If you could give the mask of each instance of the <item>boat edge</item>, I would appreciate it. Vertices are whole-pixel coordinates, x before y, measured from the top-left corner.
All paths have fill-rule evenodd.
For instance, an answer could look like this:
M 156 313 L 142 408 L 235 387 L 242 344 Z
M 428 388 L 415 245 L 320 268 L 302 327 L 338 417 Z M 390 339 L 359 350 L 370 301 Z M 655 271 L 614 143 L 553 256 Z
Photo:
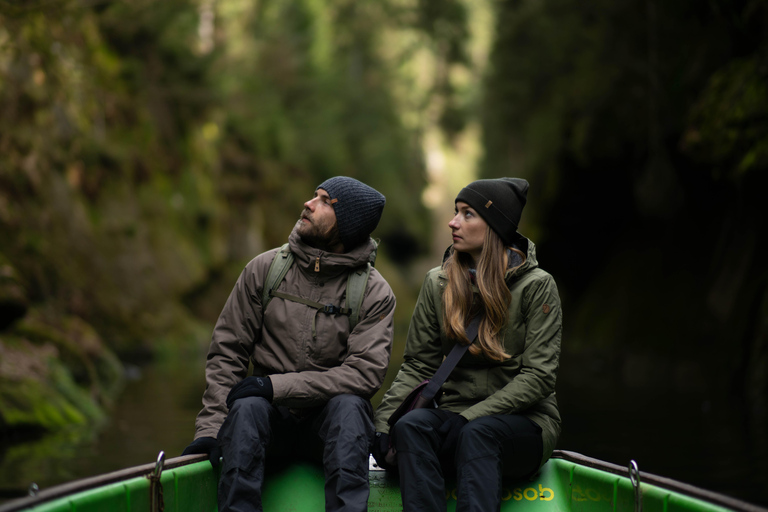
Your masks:
M 768 508 L 735 498 L 725 494 L 705 489 L 670 478 L 661 476 L 651 473 L 639 471 L 641 485 L 645 483 L 730 509 L 739 512 L 768 512 Z M 625 467 L 583 455 L 579 453 L 565 450 L 554 450 L 551 458 L 563 459 L 567 461 L 629 478 L 629 466 Z
M 0 505 L 0 512 L 14 512 L 21 511 L 32 506 L 36 506 L 49 501 L 102 486 L 138 477 L 148 476 L 155 470 L 157 463 L 148 463 L 142 465 L 130 467 L 112 472 L 76 480 L 58 485 L 42 490 L 35 495 L 12 500 L 5 504 Z M 168 470 L 207 460 L 208 456 L 204 454 L 193 454 L 169 459 L 163 463 L 163 469 Z
M 138 477 L 149 476 L 156 468 L 156 463 L 149 463 L 99 475 L 73 481 L 42 490 L 35 495 L 16 499 L 0 506 L 0 512 L 18 512 L 49 501 L 102 486 Z M 641 485 L 648 484 L 740 512 L 768 512 L 767 508 L 735 498 L 722 493 L 711 491 L 669 478 L 646 472 L 639 471 Z M 551 457 L 629 478 L 629 468 L 583 455 L 577 452 L 562 450 L 555 450 Z M 172 458 L 164 462 L 163 469 L 177 468 L 207 460 L 207 454 L 196 454 Z

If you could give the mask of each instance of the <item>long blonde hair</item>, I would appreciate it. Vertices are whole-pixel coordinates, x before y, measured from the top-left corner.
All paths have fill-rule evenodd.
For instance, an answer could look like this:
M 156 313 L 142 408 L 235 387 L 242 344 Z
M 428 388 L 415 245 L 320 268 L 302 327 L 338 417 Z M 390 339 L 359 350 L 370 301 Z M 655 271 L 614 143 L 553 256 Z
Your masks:
M 500 333 L 508 319 L 508 312 L 512 297 L 505 281 L 508 260 L 506 247 L 498 235 L 488 226 L 485 236 L 481 253 L 476 265 L 476 284 L 479 290 L 479 300 L 475 304 L 473 300 L 472 281 L 469 272 L 473 262 L 471 256 L 467 253 L 453 251 L 442 265 L 449 280 L 442 298 L 442 305 L 445 330 L 448 337 L 454 339 L 463 344 L 469 344 L 465 329 L 470 318 L 476 313 L 482 311 L 482 315 L 478 330 L 477 340 L 468 349 L 474 356 L 482 353 L 491 360 L 502 361 L 512 356 L 505 352 Z M 519 250 L 512 248 L 514 252 L 521 256 L 524 264 L 526 256 Z

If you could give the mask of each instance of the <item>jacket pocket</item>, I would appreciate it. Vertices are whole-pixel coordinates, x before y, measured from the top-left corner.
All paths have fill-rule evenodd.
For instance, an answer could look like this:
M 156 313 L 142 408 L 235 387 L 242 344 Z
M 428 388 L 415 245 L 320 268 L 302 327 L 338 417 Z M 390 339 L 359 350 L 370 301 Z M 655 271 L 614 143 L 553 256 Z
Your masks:
M 318 313 L 316 320 L 316 338 L 312 340 L 309 356 L 314 363 L 321 367 L 328 368 L 337 366 L 343 362 L 347 356 L 348 318 L 342 315 L 327 315 L 323 313 Z
M 470 402 L 481 399 L 480 392 L 480 387 L 478 384 L 478 378 L 482 375 L 466 369 L 456 368 L 443 386 L 443 395 L 440 401 L 441 404 L 448 403 L 459 403 Z

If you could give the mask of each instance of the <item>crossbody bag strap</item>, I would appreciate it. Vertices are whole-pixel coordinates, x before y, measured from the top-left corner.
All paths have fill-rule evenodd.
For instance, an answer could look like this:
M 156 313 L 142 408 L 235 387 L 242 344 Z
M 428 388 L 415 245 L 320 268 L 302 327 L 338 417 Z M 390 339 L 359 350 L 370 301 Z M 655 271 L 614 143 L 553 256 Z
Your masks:
M 434 399 L 445 381 L 463 356 L 477 335 L 480 318 L 480 312 L 471 319 L 466 329 L 467 338 L 471 341 L 466 345 L 456 343 L 446 358 L 442 363 L 423 391 L 422 398 L 427 401 Z

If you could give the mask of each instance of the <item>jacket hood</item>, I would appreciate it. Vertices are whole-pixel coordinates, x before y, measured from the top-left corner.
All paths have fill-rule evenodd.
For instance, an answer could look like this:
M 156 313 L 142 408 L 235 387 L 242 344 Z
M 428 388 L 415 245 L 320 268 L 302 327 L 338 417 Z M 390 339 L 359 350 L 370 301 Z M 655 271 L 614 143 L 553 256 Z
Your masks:
M 348 271 L 350 267 L 364 266 L 369 261 L 373 262 L 375 258 L 377 247 L 376 243 L 369 237 L 367 241 L 355 247 L 350 251 L 340 254 L 328 252 L 311 246 L 303 242 L 297 231 L 299 224 L 297 221 L 288 239 L 290 249 L 299 268 L 308 275 L 325 278 L 335 276 Z
M 508 282 L 512 276 L 519 276 L 539 267 L 536 252 L 535 244 L 521 235 L 513 247 L 518 249 L 526 255 L 526 259 L 522 266 L 515 271 L 508 269 L 505 274 L 505 278 Z

